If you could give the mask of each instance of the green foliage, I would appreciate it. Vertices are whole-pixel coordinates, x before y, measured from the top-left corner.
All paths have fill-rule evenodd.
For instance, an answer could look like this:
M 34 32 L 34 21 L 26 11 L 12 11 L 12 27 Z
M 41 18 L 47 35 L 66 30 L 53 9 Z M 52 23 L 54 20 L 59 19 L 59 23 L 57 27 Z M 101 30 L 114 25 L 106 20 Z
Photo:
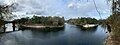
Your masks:
M 82 18 L 72 19 L 68 20 L 68 23 L 77 24 L 75 25 L 86 24 L 95 24 L 99 22 L 94 18 L 86 17 L 88 18 L 83 17 Z
M 34 16 L 31 18 L 22 18 L 18 20 L 14 20 L 18 22 L 16 23 L 23 24 L 38 24 L 51 26 L 59 26 L 64 25 L 64 17 L 56 17 L 58 16 L 53 17 L 49 16 L 49 17 L 40 16 L 42 17 Z

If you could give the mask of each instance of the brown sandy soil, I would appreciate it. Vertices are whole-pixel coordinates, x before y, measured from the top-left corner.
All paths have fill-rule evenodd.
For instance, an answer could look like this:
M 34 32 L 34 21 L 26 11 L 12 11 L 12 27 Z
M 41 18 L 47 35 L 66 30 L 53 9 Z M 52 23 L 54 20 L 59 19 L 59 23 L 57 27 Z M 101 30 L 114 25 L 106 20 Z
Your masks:
M 42 28 L 51 27 L 49 28 L 58 27 L 64 27 L 62 26 L 44 26 L 37 24 L 33 25 L 22 25 L 22 26 L 34 28 Z
M 106 45 L 120 45 L 120 33 L 119 26 L 114 27 L 116 28 L 112 28 L 112 30 L 110 34 L 109 33 L 108 37 L 106 41 Z
M 120 45 L 120 36 L 111 35 L 113 34 L 111 33 L 107 39 L 106 41 L 107 41 L 105 45 Z

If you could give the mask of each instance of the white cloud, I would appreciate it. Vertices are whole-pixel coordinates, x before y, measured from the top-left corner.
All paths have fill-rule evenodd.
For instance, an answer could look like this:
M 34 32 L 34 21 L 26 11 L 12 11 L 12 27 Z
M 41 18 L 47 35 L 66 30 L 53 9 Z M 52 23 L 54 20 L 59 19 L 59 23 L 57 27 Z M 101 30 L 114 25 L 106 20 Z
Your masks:
M 4 2 L 3 3 L 7 5 L 10 5 L 14 3 L 15 2 L 17 1 L 15 0 L 4 0 Z
M 24 14 L 31 14 L 42 15 L 46 15 L 44 16 L 49 15 L 56 16 L 56 15 L 60 16 L 59 15 L 67 17 L 66 18 L 81 17 L 85 16 L 94 17 L 92 16 L 97 17 L 99 16 L 97 16 L 98 14 L 95 9 L 94 5 L 93 0 L 89 0 L 87 3 L 85 0 L 80 1 L 78 0 L 1 0 L 3 1 L 0 0 L 0 2 L 4 2 L 5 4 L 9 4 L 9 5 L 13 3 L 16 3 L 16 5 L 13 5 L 17 8 L 13 10 L 15 11 L 13 12 L 17 12 L 15 13 L 19 14 L 24 12 Z M 108 8 L 109 8 L 104 1 L 106 0 L 95 0 L 97 6 L 101 13 L 105 14 L 103 15 L 109 15 L 109 13 L 105 13 L 110 11 L 109 10 Z M 104 12 L 102 12 L 103 10 Z
M 85 2 L 83 1 L 83 2 L 72 2 L 68 4 L 68 8 L 70 8 L 71 10 L 76 10 L 76 12 L 78 12 L 78 15 L 81 15 L 81 16 L 86 15 L 87 17 L 94 17 L 94 18 L 100 19 L 100 16 L 98 16 L 99 15 L 98 12 L 96 11 L 96 9 L 95 9 L 95 5 L 94 5 L 93 1 L 90 0 L 91 1 Z M 99 11 L 100 12 L 102 17 L 105 18 L 105 17 L 108 17 L 110 15 L 110 9 L 109 9 L 110 8 L 105 1 L 105 0 L 95 0 L 95 2 Z M 76 15 L 77 18 L 77 15 Z M 81 14 L 82 14 L 82 15 Z M 80 17 L 80 16 L 79 16 Z
M 69 5 L 68 3 L 68 8 L 76 8 L 77 5 L 74 3 L 70 3 Z

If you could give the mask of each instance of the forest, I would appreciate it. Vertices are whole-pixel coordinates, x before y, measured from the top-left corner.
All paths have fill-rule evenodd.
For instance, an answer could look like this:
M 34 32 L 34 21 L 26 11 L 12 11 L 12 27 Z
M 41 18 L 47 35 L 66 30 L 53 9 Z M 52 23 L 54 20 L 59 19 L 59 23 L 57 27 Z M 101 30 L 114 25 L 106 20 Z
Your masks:
M 64 18 L 65 17 L 61 17 L 55 16 L 54 17 L 48 16 L 49 17 L 41 16 L 34 16 L 31 18 L 28 17 L 15 20 L 14 21 L 18 24 L 27 25 L 31 25 L 38 24 L 44 26 L 63 26 L 65 21 Z
M 94 18 L 86 17 L 80 17 L 82 18 L 73 19 L 69 19 L 67 22 L 71 24 L 79 25 L 88 24 L 97 24 L 98 22 L 98 20 Z

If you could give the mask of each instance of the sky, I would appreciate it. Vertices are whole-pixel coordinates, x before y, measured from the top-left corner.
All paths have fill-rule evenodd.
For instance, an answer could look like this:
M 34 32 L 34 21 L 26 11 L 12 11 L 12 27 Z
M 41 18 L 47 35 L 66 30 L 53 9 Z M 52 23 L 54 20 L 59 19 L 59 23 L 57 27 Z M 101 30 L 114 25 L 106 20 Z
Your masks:
M 81 17 L 90 17 L 98 19 L 101 19 L 98 13 L 95 8 L 95 6 L 93 0 L 0 0 L 0 4 L 12 5 L 10 4 L 15 3 L 14 8 L 15 6 L 15 8 L 12 13 L 14 14 L 12 15 L 23 15 L 21 16 L 30 15 L 35 15 L 50 16 L 64 16 L 66 20 L 67 19 Z M 95 2 L 99 11 L 101 15 L 102 19 L 104 19 L 110 16 L 111 12 L 110 14 L 110 4 L 108 4 L 106 0 L 95 0 Z

